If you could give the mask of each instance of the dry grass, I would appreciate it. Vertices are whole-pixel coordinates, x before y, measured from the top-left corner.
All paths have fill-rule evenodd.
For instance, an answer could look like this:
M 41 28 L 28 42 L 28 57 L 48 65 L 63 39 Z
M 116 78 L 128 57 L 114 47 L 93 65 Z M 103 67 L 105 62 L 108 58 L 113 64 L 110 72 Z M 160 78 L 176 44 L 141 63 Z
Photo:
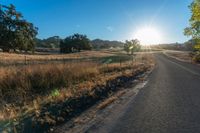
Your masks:
M 20 104 L 21 103 L 20 101 L 30 100 L 36 96 L 46 94 L 50 92 L 54 89 L 65 87 L 68 87 L 77 83 L 79 83 L 96 77 L 99 73 L 98 69 L 97 64 L 90 62 L 86 62 L 88 63 L 77 63 L 63 64 L 37 65 L 31 66 L 27 66 L 20 68 L 12 67 L 4 68 L 0 68 L 0 75 L 1 73 L 0 82 L 0 90 L 1 90 L 0 94 L 1 98 L 0 101 L 4 101 L 7 103 L 11 103 L 17 100 Z
M 103 109 L 112 103 L 118 98 L 113 96 L 109 98 L 98 106 L 97 108 L 99 109 Z
M 185 62 L 191 62 L 192 60 L 191 56 L 190 56 L 189 52 L 174 51 L 173 51 L 168 51 L 164 53 L 169 56 L 177 59 Z
M 0 63 L 3 64 L 10 65 L 8 64 L 21 63 L 25 63 L 25 59 L 28 62 L 44 61 L 57 60 L 71 60 L 76 59 L 89 58 L 102 57 L 109 56 L 113 55 L 113 53 L 105 50 L 106 51 L 84 51 L 79 53 L 65 54 L 51 54 L 47 55 L 33 54 L 34 55 L 28 54 L 24 54 L 6 53 L 1 53 L 0 51 Z
M 124 94 L 125 94 L 125 91 L 121 91 L 115 95 L 110 97 L 110 98 L 107 99 L 103 102 L 98 105 L 97 109 L 101 109 L 100 110 L 105 108 L 116 100 Z
M 107 65 L 103 64 L 97 64 L 93 62 L 82 62 L 59 64 L 52 64 L 34 65 L 19 67 L 0 67 L 0 101 L 1 105 L 0 112 L 0 121 L 10 120 L 16 119 L 24 115 L 33 113 L 37 115 L 36 116 L 40 114 L 41 108 L 43 108 L 43 105 L 61 103 L 65 101 L 70 98 L 78 98 L 82 96 L 86 93 L 89 95 L 94 96 L 94 90 L 95 86 L 99 86 L 106 85 L 107 81 L 113 80 L 117 77 L 124 75 L 131 75 L 139 70 L 144 72 L 148 68 L 152 67 L 155 64 L 151 55 L 138 55 L 134 62 L 129 61 L 121 64 L 119 63 L 115 63 Z M 110 103 L 114 101 L 115 97 L 105 103 L 99 108 L 103 108 Z

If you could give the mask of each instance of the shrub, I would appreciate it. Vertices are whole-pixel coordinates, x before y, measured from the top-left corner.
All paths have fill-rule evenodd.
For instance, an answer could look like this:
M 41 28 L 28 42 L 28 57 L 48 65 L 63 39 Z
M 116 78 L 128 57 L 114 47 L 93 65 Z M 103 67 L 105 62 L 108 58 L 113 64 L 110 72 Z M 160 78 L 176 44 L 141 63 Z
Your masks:
M 196 52 L 196 53 L 193 57 L 193 61 L 197 63 L 200 63 L 200 52 Z

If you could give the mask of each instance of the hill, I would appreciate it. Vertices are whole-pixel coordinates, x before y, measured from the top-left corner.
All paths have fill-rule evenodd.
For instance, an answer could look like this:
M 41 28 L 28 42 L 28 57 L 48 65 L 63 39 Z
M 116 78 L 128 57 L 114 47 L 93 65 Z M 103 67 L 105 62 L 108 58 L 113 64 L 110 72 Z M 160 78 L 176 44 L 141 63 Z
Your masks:
M 96 40 L 92 40 L 91 43 L 94 49 L 105 49 L 113 47 L 113 48 L 122 47 L 123 47 L 124 43 L 119 41 L 111 41 L 107 40 L 95 39 Z

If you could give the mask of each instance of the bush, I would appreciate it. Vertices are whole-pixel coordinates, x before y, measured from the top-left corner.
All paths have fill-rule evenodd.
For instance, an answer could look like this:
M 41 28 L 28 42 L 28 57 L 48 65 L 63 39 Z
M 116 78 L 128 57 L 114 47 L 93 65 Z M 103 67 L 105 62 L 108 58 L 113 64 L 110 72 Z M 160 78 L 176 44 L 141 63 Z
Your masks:
M 194 56 L 193 57 L 193 61 L 197 63 L 200 63 L 200 52 L 196 52 Z

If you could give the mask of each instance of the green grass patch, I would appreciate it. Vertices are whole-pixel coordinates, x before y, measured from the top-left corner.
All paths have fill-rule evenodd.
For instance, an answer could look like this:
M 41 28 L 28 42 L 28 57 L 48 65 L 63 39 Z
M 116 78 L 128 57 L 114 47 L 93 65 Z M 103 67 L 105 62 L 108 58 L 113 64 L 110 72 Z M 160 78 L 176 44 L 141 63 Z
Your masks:
M 95 60 L 101 63 L 106 64 L 116 63 L 125 62 L 131 60 L 132 60 L 132 56 L 128 55 L 119 55 L 121 54 L 117 55 L 103 57 L 93 58 L 93 60 Z

